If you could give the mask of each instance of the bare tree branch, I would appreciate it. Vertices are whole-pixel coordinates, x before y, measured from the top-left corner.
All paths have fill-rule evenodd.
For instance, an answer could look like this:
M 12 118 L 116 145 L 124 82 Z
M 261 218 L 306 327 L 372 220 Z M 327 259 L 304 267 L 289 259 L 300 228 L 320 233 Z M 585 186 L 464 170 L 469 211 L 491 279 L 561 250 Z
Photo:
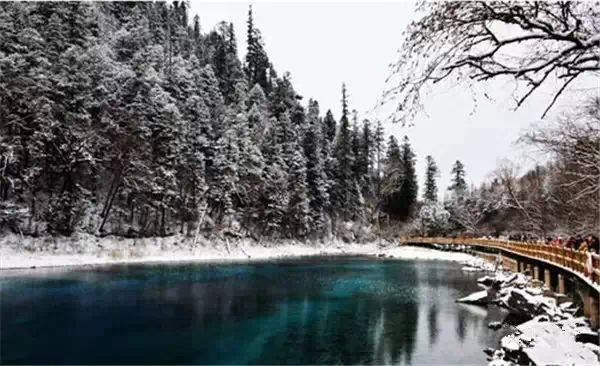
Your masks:
M 565 80 L 555 91 L 543 114 L 543 118 L 573 81 L 587 73 L 600 72 L 600 6 L 597 2 L 485 1 L 451 1 L 447 2 L 422 2 L 418 9 L 426 13 L 423 17 L 409 25 L 405 33 L 399 59 L 391 68 L 391 73 L 381 103 L 393 103 L 397 105 L 396 112 L 389 117 L 393 121 L 409 122 L 421 106 L 422 92 L 427 85 L 450 79 L 485 81 L 502 77 L 511 77 L 517 84 L 517 108 L 552 77 Z

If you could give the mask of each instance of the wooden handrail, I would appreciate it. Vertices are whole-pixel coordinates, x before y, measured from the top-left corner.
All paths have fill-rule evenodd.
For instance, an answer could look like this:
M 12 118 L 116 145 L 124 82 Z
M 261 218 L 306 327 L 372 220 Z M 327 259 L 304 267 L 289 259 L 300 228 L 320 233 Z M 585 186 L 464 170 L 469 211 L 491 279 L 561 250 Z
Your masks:
M 600 285 L 600 255 L 596 254 L 591 254 L 591 259 L 592 263 L 591 271 L 586 271 L 586 263 L 588 260 L 588 253 L 579 252 L 571 249 L 554 246 L 511 241 L 489 239 L 483 238 L 457 238 L 435 237 L 412 237 L 399 239 L 401 241 L 407 243 L 441 244 L 460 245 L 475 245 L 510 251 L 519 254 L 536 259 L 540 259 L 545 261 L 568 269 L 591 280 L 592 283 L 598 286 Z

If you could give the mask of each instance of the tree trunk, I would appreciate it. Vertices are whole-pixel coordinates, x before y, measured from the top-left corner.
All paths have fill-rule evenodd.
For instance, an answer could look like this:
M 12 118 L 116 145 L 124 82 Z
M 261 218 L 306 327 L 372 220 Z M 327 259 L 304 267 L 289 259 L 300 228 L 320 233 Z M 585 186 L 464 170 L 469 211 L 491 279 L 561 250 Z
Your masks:
M 111 186 L 107 195 L 105 203 L 104 208 L 101 214 L 102 222 L 98 230 L 101 234 L 103 232 L 105 224 L 108 218 L 116 195 L 120 187 L 121 172 L 122 168 L 119 168 L 112 181 Z

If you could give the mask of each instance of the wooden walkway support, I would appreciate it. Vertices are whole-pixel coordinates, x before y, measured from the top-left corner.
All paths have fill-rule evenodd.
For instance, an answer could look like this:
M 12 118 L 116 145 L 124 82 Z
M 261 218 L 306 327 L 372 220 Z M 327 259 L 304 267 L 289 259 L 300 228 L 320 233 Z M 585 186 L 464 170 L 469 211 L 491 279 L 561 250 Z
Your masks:
M 544 281 L 549 288 L 553 288 L 559 293 L 565 293 L 565 275 L 578 279 L 581 283 L 585 284 L 588 289 L 583 299 L 585 315 L 590 318 L 591 326 L 596 329 L 600 327 L 600 255 L 575 251 L 571 249 L 541 244 L 508 241 L 482 238 L 457 238 L 435 237 L 409 237 L 400 239 L 400 244 L 432 244 L 455 245 L 490 248 L 512 256 L 516 261 L 516 265 L 512 267 L 519 271 L 529 270 L 531 275 L 537 280 Z
M 492 248 L 514 253 L 529 258 L 543 261 L 553 265 L 559 266 L 589 281 L 594 285 L 600 288 L 600 255 L 580 252 L 565 248 L 547 245 L 479 238 L 454 238 L 432 237 L 413 237 L 400 239 L 401 242 L 406 244 L 415 243 L 461 245 L 479 246 Z

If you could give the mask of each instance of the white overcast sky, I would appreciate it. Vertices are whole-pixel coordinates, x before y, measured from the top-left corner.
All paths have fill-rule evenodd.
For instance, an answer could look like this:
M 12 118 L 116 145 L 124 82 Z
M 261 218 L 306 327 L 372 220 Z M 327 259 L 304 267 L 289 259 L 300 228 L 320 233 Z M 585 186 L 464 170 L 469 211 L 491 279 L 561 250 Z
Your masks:
M 357 110 L 360 118 L 383 117 L 385 110 L 372 111 L 384 88 L 389 66 L 402 42 L 402 33 L 408 23 L 415 17 L 414 2 L 279 2 L 253 1 L 254 24 L 261 30 L 269 57 L 279 74 L 289 70 L 296 91 L 304 97 L 304 103 L 311 97 L 319 102 L 322 115 L 329 108 L 339 120 L 342 81 L 348 85 L 350 107 Z M 512 91 L 514 87 L 510 82 L 497 82 L 489 86 L 488 93 L 495 97 L 494 102 L 480 99 L 475 107 L 472 94 L 466 86 L 444 87 L 434 90 L 426 99 L 425 112 L 418 116 L 412 127 L 403 127 L 397 124 L 385 126 L 387 133 L 396 135 L 399 139 L 408 134 L 417 155 L 417 173 L 422 184 L 424 173 L 424 157 L 429 154 L 433 156 L 441 171 L 439 186 L 442 198 L 448 184 L 451 166 L 457 158 L 465 164 L 468 181 L 478 184 L 485 180 L 501 159 L 510 158 L 530 167 L 536 157 L 514 144 L 519 135 L 533 122 L 539 121 L 549 94 L 541 92 L 517 111 L 513 111 Z M 243 59 L 246 46 L 246 22 L 249 2 L 214 2 L 192 1 L 191 16 L 198 14 L 203 32 L 208 32 L 220 21 L 225 20 L 234 24 L 238 41 L 238 52 Z

